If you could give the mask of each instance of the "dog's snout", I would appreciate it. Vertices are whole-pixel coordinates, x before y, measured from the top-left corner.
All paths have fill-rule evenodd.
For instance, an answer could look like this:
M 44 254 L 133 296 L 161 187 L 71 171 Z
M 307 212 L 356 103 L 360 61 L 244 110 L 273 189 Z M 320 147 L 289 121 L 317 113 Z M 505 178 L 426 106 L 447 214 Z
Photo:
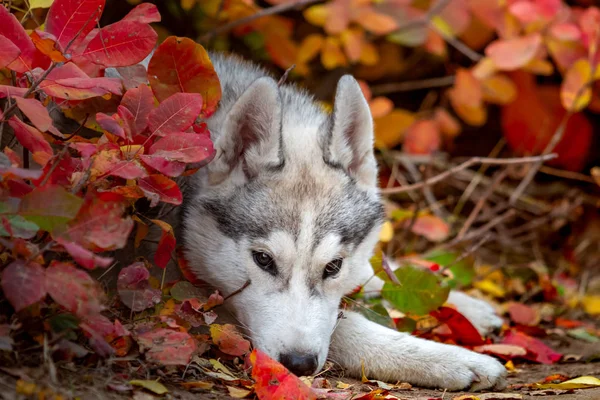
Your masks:
M 318 356 L 313 354 L 297 353 L 285 353 L 280 355 L 280 362 L 293 373 L 298 376 L 307 376 L 312 374 L 316 371 L 318 364 Z

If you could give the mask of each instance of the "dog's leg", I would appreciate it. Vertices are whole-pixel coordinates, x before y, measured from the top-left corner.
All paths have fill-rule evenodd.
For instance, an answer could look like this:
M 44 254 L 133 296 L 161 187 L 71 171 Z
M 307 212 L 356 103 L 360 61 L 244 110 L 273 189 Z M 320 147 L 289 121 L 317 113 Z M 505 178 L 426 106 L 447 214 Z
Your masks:
M 329 355 L 331 360 L 339 364 L 355 377 L 361 377 L 361 363 L 364 363 L 366 377 L 389 382 L 408 382 L 414 385 L 459 390 L 467 388 L 473 384 L 473 390 L 493 388 L 501 389 L 505 386 L 506 368 L 490 356 L 479 354 L 457 346 L 447 345 L 414 337 L 385 327 L 370 321 L 361 315 L 353 312 L 345 312 L 333 334 Z

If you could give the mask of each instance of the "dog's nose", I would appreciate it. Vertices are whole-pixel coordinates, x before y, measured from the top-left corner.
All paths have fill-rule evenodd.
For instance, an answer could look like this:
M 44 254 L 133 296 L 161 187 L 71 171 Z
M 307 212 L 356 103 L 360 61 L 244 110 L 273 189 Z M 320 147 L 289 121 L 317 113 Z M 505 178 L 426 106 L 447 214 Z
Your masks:
M 302 353 L 285 353 L 280 355 L 280 362 L 293 373 L 298 376 L 307 376 L 312 374 L 316 371 L 318 364 L 318 359 L 317 355 L 308 354 Z

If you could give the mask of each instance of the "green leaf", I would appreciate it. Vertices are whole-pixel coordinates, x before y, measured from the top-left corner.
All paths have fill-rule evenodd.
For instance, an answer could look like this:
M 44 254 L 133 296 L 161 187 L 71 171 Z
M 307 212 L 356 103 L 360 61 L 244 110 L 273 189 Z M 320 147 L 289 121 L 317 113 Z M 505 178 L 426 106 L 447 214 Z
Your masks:
M 157 381 L 149 380 L 132 380 L 128 382 L 132 385 L 139 386 L 151 391 L 159 395 L 164 394 L 168 392 L 168 390 L 164 385 Z
M 457 253 L 442 251 L 444 250 L 434 250 L 424 256 L 424 259 L 437 263 L 443 268 L 448 266 L 454 277 L 450 279 L 446 282 L 450 288 L 454 288 L 457 286 L 467 286 L 471 284 L 475 276 L 474 263 L 473 257 L 466 257 L 458 262 L 455 262 L 459 256 Z
M 430 271 L 423 268 L 415 267 L 411 265 L 405 265 L 396 270 L 395 274 L 400 282 L 400 286 L 389 282 L 385 282 L 382 292 L 383 298 L 389 301 L 400 311 L 404 313 L 410 313 L 420 315 L 425 315 L 443 305 L 448 297 L 449 291 L 449 287 L 442 287 L 441 283 L 438 277 Z
M 394 323 L 392 319 L 383 305 L 379 304 L 376 304 L 368 306 L 361 306 L 355 307 L 355 310 L 369 320 L 383 326 L 390 328 L 394 328 Z
M 170 293 L 173 298 L 178 301 L 183 301 L 191 298 L 195 298 L 199 299 L 204 303 L 207 299 L 202 289 L 195 286 L 189 281 L 179 281 L 171 288 Z
M 567 330 L 567 335 L 577 339 L 585 341 L 591 343 L 595 343 L 600 342 L 600 338 L 591 334 L 586 330 L 583 328 L 575 328 L 577 329 L 572 329 L 568 331 Z
M 35 223 L 28 221 L 22 217 L 18 215 L 6 215 L 0 217 L 0 220 L 7 222 L 11 229 L 12 235 L 5 229 L 4 224 L 0 224 L 0 236 L 11 236 L 17 238 L 30 239 L 34 237 L 39 229 L 39 228 Z
M 58 228 L 63 227 L 76 216 L 84 200 L 70 193 L 61 186 L 50 186 L 42 188 L 36 188 L 22 198 L 20 206 L 19 215 L 36 224 L 42 229 L 51 233 Z
M 79 328 L 79 319 L 72 314 L 68 313 L 63 313 L 50 318 L 49 323 L 51 328 L 53 332 L 58 333 L 68 330 L 73 330 Z

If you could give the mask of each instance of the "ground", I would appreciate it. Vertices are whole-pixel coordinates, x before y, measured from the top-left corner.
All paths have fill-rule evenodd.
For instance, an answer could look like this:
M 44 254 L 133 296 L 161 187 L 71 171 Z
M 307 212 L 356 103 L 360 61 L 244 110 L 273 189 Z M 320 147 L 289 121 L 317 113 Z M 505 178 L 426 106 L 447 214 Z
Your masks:
M 234 398 L 227 395 L 225 387 L 216 382 L 212 391 L 198 389 L 184 390 L 174 382 L 179 376 L 146 371 L 147 376 L 137 375 L 138 379 L 154 379 L 163 374 L 162 381 L 169 390 L 168 394 L 161 396 L 151 395 L 139 389 L 119 393 L 106 388 L 109 383 L 119 383 L 119 373 L 124 370 L 117 367 L 119 363 L 115 362 L 112 369 L 102 364 L 89 368 L 74 367 L 67 364 L 56 364 L 58 384 L 53 384 L 47 372 L 47 367 L 30 368 L 22 367 L 1 367 L 0 372 L 0 400 L 57 399 L 51 396 L 41 397 L 20 395 L 15 392 L 18 378 L 35 383 L 37 389 L 50 388 L 57 394 L 62 394 L 64 399 L 78 398 L 84 400 L 112 400 L 123 399 L 146 400 L 157 398 L 188 400 L 229 399 Z M 561 374 L 572 378 L 587 375 L 600 377 L 600 363 L 594 356 L 600 353 L 599 343 L 589 343 L 569 338 L 552 337 L 545 342 L 566 355 L 568 359 L 580 359 L 577 361 L 547 365 L 524 363 L 515 363 L 516 370 L 510 373 L 508 378 L 509 388 L 501 393 L 517 395 L 509 398 L 496 397 L 500 399 L 588 400 L 600 400 L 600 388 L 582 389 L 556 394 L 556 391 L 538 391 L 526 388 L 518 388 L 519 384 L 528 384 L 541 381 L 550 375 Z M 469 392 L 445 392 L 441 390 L 432 390 L 417 388 L 391 392 L 400 399 L 414 399 L 423 400 L 436 399 L 451 400 L 457 397 L 471 394 L 477 396 L 490 392 L 473 393 Z M 328 373 L 322 375 L 334 386 L 340 381 L 354 385 L 351 390 L 358 395 L 364 395 L 374 388 L 355 380 Z M 135 361 L 130 356 L 120 363 Z M 597 362 L 582 362 L 591 359 Z M 129 363 L 130 370 L 135 363 Z

